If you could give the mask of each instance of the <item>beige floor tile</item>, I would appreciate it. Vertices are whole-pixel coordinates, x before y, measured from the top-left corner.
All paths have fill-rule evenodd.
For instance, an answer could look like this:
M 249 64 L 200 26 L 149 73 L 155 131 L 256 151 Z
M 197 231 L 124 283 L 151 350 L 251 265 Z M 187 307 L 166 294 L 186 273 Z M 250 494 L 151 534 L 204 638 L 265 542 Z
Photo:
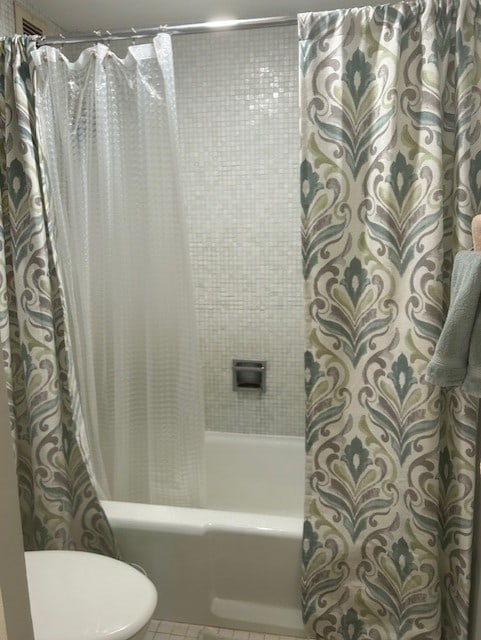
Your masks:
M 187 632 L 189 625 L 185 623 L 176 623 L 178 622 L 174 623 L 170 631 L 171 635 L 185 636 Z

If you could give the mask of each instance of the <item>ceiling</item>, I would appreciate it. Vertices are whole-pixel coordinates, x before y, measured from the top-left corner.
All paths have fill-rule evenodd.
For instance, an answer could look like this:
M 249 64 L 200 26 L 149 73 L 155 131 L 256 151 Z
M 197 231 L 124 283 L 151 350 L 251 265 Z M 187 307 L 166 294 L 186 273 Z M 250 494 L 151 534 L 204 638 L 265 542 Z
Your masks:
M 298 12 L 323 10 L 380 3 L 366 0 L 146 0 L 31 0 L 42 16 L 59 25 L 63 33 L 78 32 L 87 32 L 97 29 L 121 29 L 157 26 L 161 24 L 179 24 L 203 22 L 218 18 L 237 18 L 241 19 L 276 16 L 295 16 Z

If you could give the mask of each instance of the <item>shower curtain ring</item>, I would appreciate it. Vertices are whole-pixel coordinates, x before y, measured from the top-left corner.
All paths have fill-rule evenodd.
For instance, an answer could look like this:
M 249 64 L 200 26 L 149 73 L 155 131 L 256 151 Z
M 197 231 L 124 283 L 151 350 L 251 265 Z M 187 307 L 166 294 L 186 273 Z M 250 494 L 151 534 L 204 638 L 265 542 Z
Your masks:
M 106 41 L 106 45 L 110 50 L 111 41 L 109 36 L 112 36 L 112 33 L 107 29 L 106 28 L 105 33 L 107 37 Z
M 131 27 L 132 37 L 132 45 L 136 44 L 135 43 L 135 40 L 137 36 L 137 30 L 133 27 Z

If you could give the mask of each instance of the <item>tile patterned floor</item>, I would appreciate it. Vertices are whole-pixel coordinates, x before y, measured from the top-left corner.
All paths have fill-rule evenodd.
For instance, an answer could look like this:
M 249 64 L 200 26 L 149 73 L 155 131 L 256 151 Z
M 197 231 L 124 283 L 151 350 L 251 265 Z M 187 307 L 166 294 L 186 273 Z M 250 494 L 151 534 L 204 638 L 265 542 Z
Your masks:
M 255 632 L 244 631 L 213 627 L 209 627 L 166 621 L 152 620 L 145 640 L 214 640 L 217 638 L 219 640 L 299 640 L 299 638 L 295 638 L 288 636 L 280 636 Z

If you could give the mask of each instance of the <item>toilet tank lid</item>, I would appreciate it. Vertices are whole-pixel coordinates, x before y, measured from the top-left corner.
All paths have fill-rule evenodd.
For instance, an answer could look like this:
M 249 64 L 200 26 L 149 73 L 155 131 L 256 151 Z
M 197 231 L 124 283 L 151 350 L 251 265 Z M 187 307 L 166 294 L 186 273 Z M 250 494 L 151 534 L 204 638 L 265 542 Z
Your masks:
M 144 627 L 152 617 L 157 601 L 157 593 L 153 584 L 141 572 L 124 562 L 96 554 L 78 551 L 36 551 L 25 553 L 28 586 L 35 640 L 128 640 Z

